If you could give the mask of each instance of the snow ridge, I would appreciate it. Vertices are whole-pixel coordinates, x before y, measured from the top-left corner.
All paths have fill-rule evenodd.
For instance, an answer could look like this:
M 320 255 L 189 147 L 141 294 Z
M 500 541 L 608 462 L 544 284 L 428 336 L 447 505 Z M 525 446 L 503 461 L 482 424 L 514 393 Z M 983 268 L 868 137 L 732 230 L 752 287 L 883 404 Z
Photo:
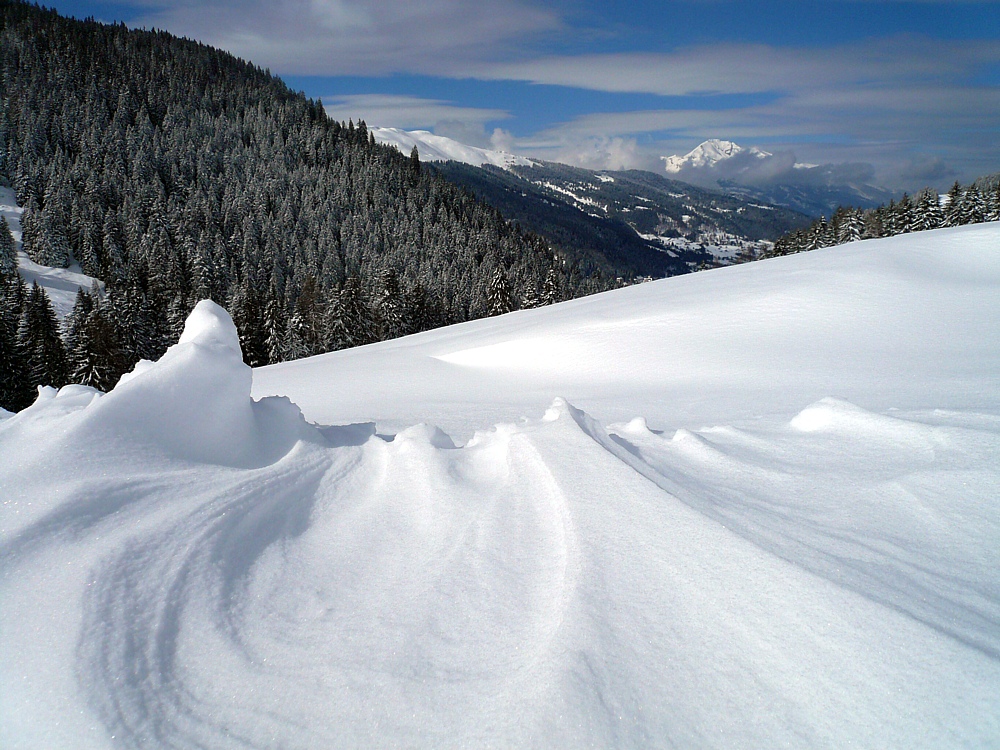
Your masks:
M 407 131 L 395 128 L 372 127 L 370 131 L 378 142 L 395 146 L 403 153 L 408 155 L 416 144 L 422 161 L 458 161 L 474 166 L 482 166 L 488 164 L 503 168 L 514 166 L 532 166 L 534 162 L 530 159 L 512 154 L 508 152 L 485 149 L 466 145 L 447 137 L 437 135 L 425 130 Z
M 700 273 L 256 371 L 243 365 L 232 319 L 212 301 L 198 303 L 178 344 L 156 363 L 144 362 L 107 395 L 80 386 L 44 391 L 32 407 L 0 423 L 0 635 L 0 743 L 4 748 L 474 746 L 991 746 L 1000 739 L 1000 604 L 994 583 L 1000 559 L 1000 437 L 999 226 L 976 225 L 868 242 Z M 289 399 L 255 393 L 295 393 L 312 425 Z

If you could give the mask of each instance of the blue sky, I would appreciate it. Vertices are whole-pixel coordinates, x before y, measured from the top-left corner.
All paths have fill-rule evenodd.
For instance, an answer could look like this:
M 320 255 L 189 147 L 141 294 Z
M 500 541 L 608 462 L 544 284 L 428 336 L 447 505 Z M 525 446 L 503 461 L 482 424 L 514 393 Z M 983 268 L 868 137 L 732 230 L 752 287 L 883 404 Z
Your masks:
M 363 118 L 371 125 L 426 129 L 467 142 L 590 167 L 663 169 L 660 156 L 686 152 L 706 138 L 725 138 L 782 156 L 782 163 L 844 164 L 842 173 L 909 190 L 1000 171 L 1000 2 L 900 2 L 893 0 L 809 0 L 747 3 L 707 0 L 684 2 L 639 2 L 409 0 L 136 0 L 113 4 L 56 0 L 53 5 L 63 13 L 161 28 L 223 48 L 272 70 L 296 89 L 321 99 L 338 119 Z

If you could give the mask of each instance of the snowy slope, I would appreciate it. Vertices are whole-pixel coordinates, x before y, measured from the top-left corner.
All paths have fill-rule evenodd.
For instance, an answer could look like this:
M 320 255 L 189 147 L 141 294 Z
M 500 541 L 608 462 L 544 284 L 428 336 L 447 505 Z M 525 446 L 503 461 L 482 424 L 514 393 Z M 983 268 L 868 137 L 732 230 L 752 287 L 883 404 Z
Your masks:
M 241 364 L 229 316 L 209 302 L 198 306 L 179 345 L 105 396 L 81 387 L 66 388 L 0 425 L 0 642 L 0 747 L 91 747 L 986 747 L 1000 743 L 1000 318 L 1000 224 L 914 234 L 691 275 L 253 372 Z
M 78 289 L 91 290 L 96 280 L 84 274 L 76 263 L 67 269 L 44 266 L 34 263 L 21 249 L 21 227 L 20 220 L 23 209 L 17 206 L 14 192 L 11 188 L 0 187 L 0 214 L 6 218 L 14 236 L 18 254 L 18 263 L 19 273 L 28 285 L 36 282 L 46 290 L 55 312 L 60 319 L 64 318 L 72 311 Z
M 396 146 L 403 153 L 408 155 L 415 144 L 417 146 L 421 161 L 456 161 L 475 166 L 491 165 L 504 168 L 512 166 L 532 166 L 532 160 L 506 152 L 491 150 L 466 145 L 447 137 L 436 135 L 425 130 L 407 131 L 395 128 L 385 128 L 375 127 L 370 129 L 377 142 Z

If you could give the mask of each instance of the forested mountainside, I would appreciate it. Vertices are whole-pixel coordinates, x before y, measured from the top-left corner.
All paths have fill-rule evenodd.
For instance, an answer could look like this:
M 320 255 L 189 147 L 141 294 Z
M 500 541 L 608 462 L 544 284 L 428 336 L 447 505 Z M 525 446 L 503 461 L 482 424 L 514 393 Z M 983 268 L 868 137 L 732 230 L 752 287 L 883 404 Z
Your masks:
M 720 180 L 716 183 L 720 189 L 730 196 L 747 201 L 762 202 L 783 206 L 812 217 L 832 214 L 840 205 L 854 205 L 864 208 L 873 208 L 898 196 L 883 188 L 867 184 L 856 184 L 836 181 L 833 175 L 829 184 L 813 184 L 806 182 L 779 182 L 767 184 L 747 185 L 731 180 Z M 828 173 L 832 170 L 817 166 L 814 170 L 823 170 Z M 812 177 L 811 170 L 796 170 L 806 172 L 806 177 Z
M 872 208 L 840 206 L 828 220 L 822 216 L 808 226 L 783 235 L 763 257 L 773 257 L 843 244 L 864 239 L 874 239 L 925 230 L 995 221 L 1000 221 L 1000 173 L 982 177 L 965 187 L 956 181 L 945 197 L 927 187 L 913 197 L 904 194 L 898 202 L 894 201 Z
M 563 253 L 576 252 L 582 261 L 607 273 L 628 273 L 658 277 L 683 273 L 715 260 L 718 247 L 762 251 L 772 241 L 790 230 L 808 224 L 809 217 L 787 208 L 731 196 L 643 171 L 597 171 L 540 161 L 531 166 L 512 165 L 506 169 L 490 166 L 477 167 L 455 162 L 436 163 L 432 168 L 470 189 L 526 228 L 541 235 Z
M 67 364 L 31 375 L 31 385 L 81 382 L 107 388 L 139 358 L 156 359 L 176 337 L 194 301 L 209 297 L 225 305 L 236 320 L 247 362 L 260 365 L 379 340 L 528 305 L 601 290 L 611 283 L 555 257 L 545 241 L 507 222 L 500 213 L 390 147 L 377 145 L 364 125 L 329 120 L 320 102 L 307 100 L 266 71 L 217 50 L 163 33 L 68 19 L 29 3 L 1 0 L 0 13 L 0 179 L 14 186 L 23 214 L 23 248 L 34 261 L 52 266 L 78 261 L 84 272 L 105 282 L 107 294 L 83 300 L 70 321 Z M 4 288 L 3 352 L 35 347 L 27 331 L 28 291 L 8 272 Z M 46 369 L 23 351 L 27 370 Z

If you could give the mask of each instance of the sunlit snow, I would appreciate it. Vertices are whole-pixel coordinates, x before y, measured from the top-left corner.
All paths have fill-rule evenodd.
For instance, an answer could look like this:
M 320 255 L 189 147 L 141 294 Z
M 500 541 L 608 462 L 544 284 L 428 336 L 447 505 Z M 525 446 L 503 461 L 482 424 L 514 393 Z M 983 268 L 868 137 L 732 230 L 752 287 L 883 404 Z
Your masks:
M 417 147 L 421 161 L 456 161 L 475 166 L 491 165 L 506 168 L 512 166 L 530 166 L 534 163 L 530 159 L 505 152 L 465 145 L 448 137 L 437 135 L 425 130 L 407 131 L 396 128 L 373 127 L 370 131 L 378 142 L 395 146 L 405 155 L 409 155 L 413 147 Z
M 0 424 L 0 746 L 5 748 L 202 747 L 985 747 L 1000 739 L 1000 224 L 907 235 L 690 275 L 254 371 L 241 364 L 235 328 L 223 309 L 203 301 L 192 315 L 180 343 L 105 395 L 79 386 L 43 392 L 34 406 Z

